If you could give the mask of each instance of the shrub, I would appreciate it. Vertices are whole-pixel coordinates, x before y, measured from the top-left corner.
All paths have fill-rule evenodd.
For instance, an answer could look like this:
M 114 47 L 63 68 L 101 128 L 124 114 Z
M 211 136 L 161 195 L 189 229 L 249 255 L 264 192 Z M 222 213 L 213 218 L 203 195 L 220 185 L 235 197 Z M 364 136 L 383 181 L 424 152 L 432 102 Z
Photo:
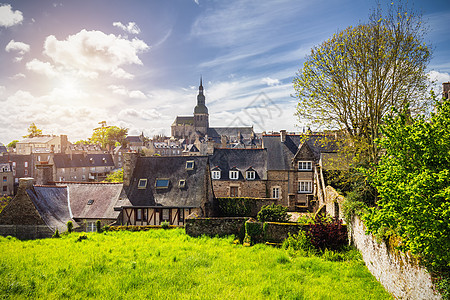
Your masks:
M 289 220 L 289 216 L 287 213 L 287 208 L 280 205 L 276 205 L 273 204 L 269 205 L 263 206 L 257 215 L 257 219 L 261 222 L 286 222 Z
M 68 221 L 67 224 L 67 229 L 68 233 L 72 233 L 73 231 L 73 223 L 72 221 Z
M 77 239 L 76 242 L 82 242 L 80 241 L 84 240 L 88 238 L 86 234 L 85 233 L 81 234 Z
M 293 234 L 289 233 L 287 238 L 283 241 L 282 247 L 288 250 L 299 251 L 305 256 L 309 256 L 315 253 L 316 252 L 311 240 L 310 236 L 308 236 L 306 232 L 302 230 L 300 230 L 298 234 Z
M 339 249 L 348 244 L 348 237 L 346 227 L 342 225 L 342 220 L 340 220 L 326 216 L 317 215 L 314 220 L 314 223 L 309 225 L 309 230 L 308 228 L 307 235 L 311 238 L 311 242 L 316 249 L 324 250 L 325 248 L 330 249 Z
M 52 236 L 52 238 L 60 238 L 61 237 L 59 233 L 59 231 L 57 228 L 55 232 Z
M 164 221 L 161 223 L 161 227 L 164 229 L 169 229 L 170 225 L 170 223 L 166 221 Z
M 252 198 L 234 197 L 225 197 L 223 198 L 217 198 L 217 201 L 219 210 L 219 214 L 224 217 L 243 217 L 251 215 L 252 208 L 255 204 L 256 200 Z
M 101 233 L 102 231 L 101 222 L 102 221 L 98 220 L 96 222 L 96 227 L 97 233 Z

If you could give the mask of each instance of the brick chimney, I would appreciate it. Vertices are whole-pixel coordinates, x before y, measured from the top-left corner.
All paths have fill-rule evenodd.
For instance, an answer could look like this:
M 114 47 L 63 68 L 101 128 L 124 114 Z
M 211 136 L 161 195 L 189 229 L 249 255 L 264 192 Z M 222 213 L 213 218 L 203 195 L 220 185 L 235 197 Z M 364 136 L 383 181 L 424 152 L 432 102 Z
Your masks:
M 285 142 L 286 140 L 286 130 L 280 130 L 280 134 L 281 142 Z
M 46 163 L 42 163 L 40 164 L 36 164 L 36 185 L 48 185 L 52 180 L 53 182 L 53 165 Z
M 139 155 L 138 153 L 130 152 L 125 152 L 127 153 L 123 153 L 124 164 L 123 165 L 123 185 L 128 187 L 129 185 L 130 187 L 132 177 L 137 160 L 137 159 Z
M 442 97 L 448 99 L 450 98 L 450 82 L 446 82 L 448 83 L 443 83 L 443 92 Z

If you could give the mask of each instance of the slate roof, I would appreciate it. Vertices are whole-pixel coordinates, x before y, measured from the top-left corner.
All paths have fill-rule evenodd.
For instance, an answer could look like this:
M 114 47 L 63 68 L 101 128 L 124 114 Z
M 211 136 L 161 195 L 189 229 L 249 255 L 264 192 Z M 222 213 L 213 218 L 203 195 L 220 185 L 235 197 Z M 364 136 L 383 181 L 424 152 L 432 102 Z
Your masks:
M 142 143 L 143 141 L 141 137 L 142 136 L 128 136 L 124 139 L 128 142 L 131 143 Z
M 3 145 L 5 144 L 0 143 L 0 153 L 7 152 L 7 148 Z
M 107 166 L 114 167 L 114 162 L 111 154 L 72 154 L 72 160 L 69 154 L 56 153 L 53 158 L 53 162 L 56 168 L 65 168 L 88 167 L 94 167 Z
M 156 156 L 154 157 L 138 157 L 132 177 L 130 186 L 127 191 L 127 195 L 129 200 L 133 206 L 160 206 L 183 207 L 200 207 L 206 198 L 206 191 L 205 176 L 209 176 L 208 157 L 204 156 L 187 157 L 185 156 L 176 156 L 160 157 Z M 156 179 L 169 179 L 169 187 L 162 189 L 155 189 Z M 139 189 L 138 184 L 140 179 L 147 179 L 147 184 L 145 189 Z M 194 161 L 194 170 L 186 170 L 186 161 Z M 185 180 L 186 184 L 184 188 L 179 188 L 178 184 L 180 180 Z
M 174 124 L 179 125 L 193 125 L 194 123 L 194 117 L 192 116 L 177 116 L 174 122 Z
M 256 172 L 255 180 L 266 180 L 267 178 L 268 151 L 265 149 L 230 149 L 214 149 L 214 153 L 210 158 L 210 164 L 213 171 L 217 166 L 221 171 L 221 176 L 220 180 L 229 180 L 229 171 L 235 167 L 239 172 L 239 180 L 244 180 L 246 175 L 245 172 L 251 168 Z
M 336 143 L 333 137 L 328 135 L 297 135 L 287 134 L 284 142 L 281 142 L 280 135 L 274 134 L 276 135 L 263 135 L 263 147 L 267 149 L 268 157 L 268 162 L 267 166 L 268 170 L 288 170 L 292 169 L 292 161 L 300 146 L 304 143 L 310 148 L 314 156 L 314 160 L 318 161 L 322 152 L 336 152 L 337 148 Z
M 70 204 L 74 219 L 116 219 L 119 215 L 120 211 L 114 209 L 114 207 L 118 207 L 125 206 L 130 204 L 124 195 L 122 198 L 121 193 L 123 188 L 123 184 L 113 183 L 67 183 L 69 184 L 64 184 L 67 188 Z M 88 204 L 89 200 L 93 200 L 90 205 Z
M 38 137 L 26 138 L 18 142 L 19 143 L 47 143 L 56 138 L 58 137 L 54 136 L 40 136 L 42 137 Z
M 217 138 L 219 143 L 220 141 L 221 136 L 226 136 L 230 138 L 234 138 L 238 140 L 241 138 L 244 139 L 251 139 L 253 134 L 253 127 L 218 127 L 214 128 L 208 128 L 207 134 L 209 139 L 210 138 L 216 140 Z
M 49 186 L 34 186 L 34 189 L 28 189 L 27 192 L 29 196 L 46 225 L 55 230 L 57 229 L 61 232 L 67 230 L 67 223 L 70 219 L 76 227 L 76 223 L 74 221 L 69 207 L 67 190 L 65 187 Z

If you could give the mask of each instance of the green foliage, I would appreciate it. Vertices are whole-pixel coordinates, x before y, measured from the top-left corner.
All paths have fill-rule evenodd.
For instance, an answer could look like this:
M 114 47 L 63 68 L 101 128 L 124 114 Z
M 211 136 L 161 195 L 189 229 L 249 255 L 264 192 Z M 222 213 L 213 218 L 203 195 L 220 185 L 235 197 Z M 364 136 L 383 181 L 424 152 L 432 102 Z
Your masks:
M 308 122 L 312 125 L 319 125 L 341 129 L 349 141 L 345 152 L 357 162 L 377 163 L 379 149 L 374 141 L 380 136 L 379 126 L 383 117 L 390 114 L 391 107 L 401 108 L 405 103 L 410 103 L 412 113 L 425 110 L 427 105 L 427 93 L 428 81 L 426 68 L 431 58 L 431 49 L 424 43 L 426 30 L 422 18 L 401 4 L 395 6 L 387 4 L 387 11 L 383 11 L 381 6 L 374 10 L 366 23 L 350 27 L 335 34 L 318 46 L 314 47 L 294 80 L 295 95 L 298 99 L 297 114 L 302 123 Z
M 25 138 L 39 137 L 42 136 L 42 130 L 37 128 L 37 127 L 33 121 L 33 124 L 32 122 L 27 130 L 28 131 L 28 135 L 22 136 Z
M 161 227 L 164 229 L 169 229 L 170 227 L 170 223 L 168 221 L 164 221 L 161 223 Z
M 259 222 L 254 222 L 249 221 L 245 222 L 245 233 L 244 242 L 245 244 L 254 245 L 254 244 L 262 242 L 264 237 L 263 235 L 264 233 L 264 224 Z
M 123 169 L 121 168 L 107 175 L 107 176 L 104 181 L 105 182 L 123 182 Z
M 56 230 L 52 236 L 52 238 L 60 238 L 61 237 L 59 233 L 59 231 L 57 228 Z
M 12 197 L 8 196 L 3 196 L 1 197 L 0 198 L 0 212 L 5 208 L 12 199 Z
M 382 128 L 383 137 L 379 142 L 385 151 L 376 171 L 371 173 L 371 178 L 379 193 L 379 200 L 376 207 L 372 208 L 362 217 L 369 232 L 387 237 L 394 234 L 402 238 L 398 248 L 403 251 L 409 251 L 414 255 L 420 258 L 424 264 L 433 270 L 450 269 L 450 167 L 450 103 L 447 99 L 436 104 L 436 113 L 431 113 L 431 120 L 427 121 L 424 117 L 411 117 L 407 105 L 402 112 L 395 111 L 395 116 L 386 118 L 385 124 Z
M 101 233 L 102 231 L 101 221 L 99 220 L 97 220 L 96 223 L 96 229 L 97 233 Z
M 218 204 L 219 215 L 225 217 L 243 217 L 251 215 L 252 208 L 255 204 L 255 198 L 235 197 L 222 197 L 216 199 Z
M 335 250 L 343 247 L 348 244 L 347 227 L 343 225 L 341 220 L 327 216 L 323 216 L 318 213 L 315 218 L 313 223 L 308 226 L 306 233 L 310 238 L 312 243 L 315 248 L 320 250 L 329 249 Z
M 285 222 L 289 221 L 289 216 L 287 213 L 287 208 L 281 205 L 278 205 L 273 204 L 269 205 L 263 206 L 257 215 L 257 219 L 261 222 Z
M 283 242 L 282 247 L 285 249 L 299 252 L 301 256 L 311 256 L 316 254 L 317 252 L 312 243 L 311 244 L 311 239 L 309 235 L 303 230 L 300 230 L 298 234 L 293 235 L 289 233 L 288 238 L 286 238 Z
M 354 215 L 360 216 L 364 214 L 367 210 L 367 205 L 364 203 L 360 201 L 356 200 L 351 197 L 347 198 L 346 198 L 342 205 L 344 219 L 349 225 Z
M 5 299 L 188 299 L 228 299 L 232 298 L 273 299 L 392 299 L 389 295 L 369 272 L 365 266 L 358 261 L 334 262 L 326 261 L 318 257 L 290 257 L 286 250 L 263 245 L 249 247 L 233 244 L 233 238 L 188 237 L 182 228 L 172 230 L 153 230 L 137 232 L 121 231 L 104 234 L 86 233 L 88 238 L 76 243 L 79 234 L 66 235 L 59 239 L 48 239 L 24 241 L 0 237 L 0 298 Z
M 19 141 L 18 140 L 14 140 L 10 142 L 7 146 L 9 148 L 16 148 L 17 141 L 18 143 Z
M 104 149 L 108 146 L 113 146 L 117 143 L 124 144 L 128 132 L 128 128 L 120 128 L 116 126 L 106 126 L 106 122 L 99 122 L 103 125 L 101 127 L 94 129 L 92 136 L 89 142 L 95 144 L 100 144 Z
M 73 231 L 73 223 L 72 221 L 68 221 L 67 224 L 67 229 L 68 233 L 72 233 Z

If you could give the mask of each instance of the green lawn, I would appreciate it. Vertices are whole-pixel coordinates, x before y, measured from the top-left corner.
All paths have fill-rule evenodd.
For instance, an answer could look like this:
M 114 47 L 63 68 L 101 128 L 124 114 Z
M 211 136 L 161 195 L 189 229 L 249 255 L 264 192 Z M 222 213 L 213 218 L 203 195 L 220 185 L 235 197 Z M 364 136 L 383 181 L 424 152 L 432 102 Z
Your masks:
M 79 232 L 59 239 L 49 239 L 25 241 L 0 237 L 0 298 L 19 299 L 25 298 L 60 299 L 64 298 L 77 299 L 95 298 L 100 299 L 292 299 L 392 299 L 389 295 L 368 271 L 359 257 L 350 261 L 333 262 L 317 257 L 291 257 L 286 250 L 263 245 L 249 247 L 233 244 L 233 238 L 191 238 L 184 233 L 184 229 L 173 229 L 142 232 L 113 232 L 87 234 L 87 239 L 78 241 Z

